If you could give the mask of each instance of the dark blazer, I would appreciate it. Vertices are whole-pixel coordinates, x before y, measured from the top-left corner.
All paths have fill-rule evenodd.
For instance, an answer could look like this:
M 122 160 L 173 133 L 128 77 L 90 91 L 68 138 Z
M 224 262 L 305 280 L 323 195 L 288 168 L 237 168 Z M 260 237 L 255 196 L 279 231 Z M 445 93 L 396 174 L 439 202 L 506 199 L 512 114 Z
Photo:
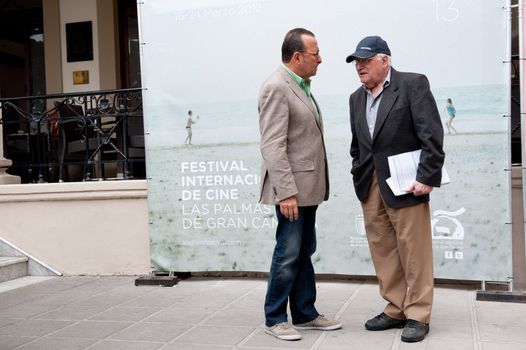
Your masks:
M 365 113 L 367 95 L 363 87 L 358 88 L 350 97 L 350 117 L 352 136 L 350 151 L 352 159 L 352 174 L 356 193 L 360 201 L 366 201 L 370 189 L 373 172 L 376 171 L 381 195 L 387 206 L 394 208 L 401 208 L 429 201 L 429 195 L 417 196 L 410 194 L 395 197 L 385 180 L 390 177 L 387 157 L 396 154 L 422 149 L 416 180 L 424 184 L 435 187 L 439 187 L 441 182 L 441 170 L 444 161 L 443 140 L 444 135 L 439 113 L 426 76 L 420 74 L 399 72 L 391 68 L 390 84 L 383 90 L 372 140 L 369 133 Z

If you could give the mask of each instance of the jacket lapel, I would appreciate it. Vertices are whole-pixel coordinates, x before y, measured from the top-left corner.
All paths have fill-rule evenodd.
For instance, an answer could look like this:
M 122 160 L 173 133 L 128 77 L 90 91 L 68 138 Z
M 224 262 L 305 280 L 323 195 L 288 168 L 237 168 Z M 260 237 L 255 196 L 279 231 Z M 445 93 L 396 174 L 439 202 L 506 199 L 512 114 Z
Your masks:
M 316 99 L 315 99 L 313 94 L 311 92 L 311 96 L 313 100 L 315 105 L 318 112 L 318 119 L 315 118 L 316 121 L 319 127 L 323 134 L 323 125 L 321 109 L 320 109 Z M 315 114 L 315 112 L 312 108 L 311 112 L 312 110 Z
M 374 130 L 373 135 L 373 140 L 375 140 L 385 121 L 389 113 L 398 97 L 398 90 L 397 71 L 392 68 L 391 69 L 390 85 L 383 91 L 378 111 Z
M 371 134 L 370 136 L 369 129 L 367 124 L 366 115 L 366 91 L 362 88 L 358 96 L 356 103 L 355 109 L 356 113 L 355 118 L 355 122 L 357 125 L 357 130 L 363 130 L 363 133 L 366 134 L 366 139 L 372 144 Z
M 280 73 L 288 85 L 294 93 L 306 106 L 311 112 L 314 119 L 316 120 L 316 116 L 313 104 L 311 103 L 305 93 L 299 86 L 292 78 L 284 69 L 280 67 L 278 69 Z M 317 104 L 316 102 L 316 106 L 318 107 Z M 321 116 L 320 114 L 320 118 L 321 120 Z M 319 112 L 319 107 L 318 110 Z

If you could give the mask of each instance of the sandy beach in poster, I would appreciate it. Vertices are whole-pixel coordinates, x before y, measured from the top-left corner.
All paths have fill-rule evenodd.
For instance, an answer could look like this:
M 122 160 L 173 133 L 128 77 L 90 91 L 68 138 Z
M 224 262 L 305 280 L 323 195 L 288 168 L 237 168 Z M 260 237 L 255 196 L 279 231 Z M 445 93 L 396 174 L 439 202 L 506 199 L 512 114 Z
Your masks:
M 259 175 L 260 157 L 257 142 L 204 144 L 196 129 L 193 148 L 180 145 L 153 148 L 148 151 L 150 226 L 152 264 L 155 270 L 182 271 L 210 271 L 223 270 L 268 271 L 274 242 L 274 209 L 257 205 L 259 184 L 250 184 L 254 175 Z M 432 193 L 432 210 L 434 214 L 434 256 L 436 277 L 466 279 L 502 280 L 510 275 L 510 229 L 508 213 L 509 195 L 507 148 L 508 138 L 506 132 L 466 132 L 460 122 L 456 125 L 459 135 L 445 135 L 446 166 L 452 182 Z M 328 124 L 325 129 L 331 184 L 331 199 L 319 207 L 317 222 L 318 247 L 313 259 L 317 273 L 334 273 L 355 275 L 374 274 L 363 231 L 360 206 L 352 186 L 349 151 L 350 131 L 342 126 L 335 127 Z M 240 176 L 248 184 L 224 185 L 226 173 Z M 191 163 L 211 165 L 204 171 L 189 172 Z M 186 176 L 194 181 L 210 179 L 208 184 L 189 186 Z M 192 198 L 184 197 L 183 192 L 197 190 L 201 199 L 194 192 Z M 229 173 L 218 169 L 234 165 Z M 222 200 L 216 190 L 225 190 L 222 196 Z M 205 194 L 211 190 L 212 195 L 207 199 Z

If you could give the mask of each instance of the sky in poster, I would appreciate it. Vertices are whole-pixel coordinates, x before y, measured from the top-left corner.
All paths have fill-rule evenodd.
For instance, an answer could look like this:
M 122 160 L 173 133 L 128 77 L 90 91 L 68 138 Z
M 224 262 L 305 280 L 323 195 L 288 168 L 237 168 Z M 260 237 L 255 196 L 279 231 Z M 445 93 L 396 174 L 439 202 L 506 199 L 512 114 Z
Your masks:
M 280 47 L 284 34 L 293 27 L 304 27 L 313 31 L 318 39 L 323 60 L 315 80 L 314 90 L 317 95 L 346 94 L 359 86 L 353 66 L 345 62 L 345 57 L 352 52 L 360 38 L 369 35 L 380 35 L 390 44 L 394 67 L 400 70 L 426 73 L 433 88 L 496 84 L 502 84 L 505 80 L 502 67 L 506 46 L 506 39 L 504 1 L 466 0 L 349 1 L 339 0 L 318 1 L 274 0 L 253 1 L 245 0 L 218 0 L 182 1 L 157 0 L 145 1 L 142 7 L 151 15 L 143 19 L 142 41 L 146 43 L 149 66 L 143 67 L 146 87 L 149 81 L 162 82 L 164 91 L 171 91 L 170 101 L 183 103 L 255 98 L 261 82 L 280 62 Z M 168 52 L 171 62 L 166 62 Z

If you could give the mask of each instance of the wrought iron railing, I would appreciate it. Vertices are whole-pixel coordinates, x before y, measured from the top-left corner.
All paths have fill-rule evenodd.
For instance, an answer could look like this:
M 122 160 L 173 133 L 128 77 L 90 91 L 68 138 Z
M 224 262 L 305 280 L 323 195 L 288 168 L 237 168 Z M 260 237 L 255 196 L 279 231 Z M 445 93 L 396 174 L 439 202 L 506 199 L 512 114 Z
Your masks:
M 106 90 L 81 93 L 73 93 L 0 99 L 0 108 L 2 112 L 1 123 L 3 127 L 4 157 L 13 161 L 12 167 L 8 169 L 8 173 L 21 176 L 23 183 L 38 182 L 53 182 L 113 179 L 145 178 L 144 128 L 143 124 L 142 89 Z

